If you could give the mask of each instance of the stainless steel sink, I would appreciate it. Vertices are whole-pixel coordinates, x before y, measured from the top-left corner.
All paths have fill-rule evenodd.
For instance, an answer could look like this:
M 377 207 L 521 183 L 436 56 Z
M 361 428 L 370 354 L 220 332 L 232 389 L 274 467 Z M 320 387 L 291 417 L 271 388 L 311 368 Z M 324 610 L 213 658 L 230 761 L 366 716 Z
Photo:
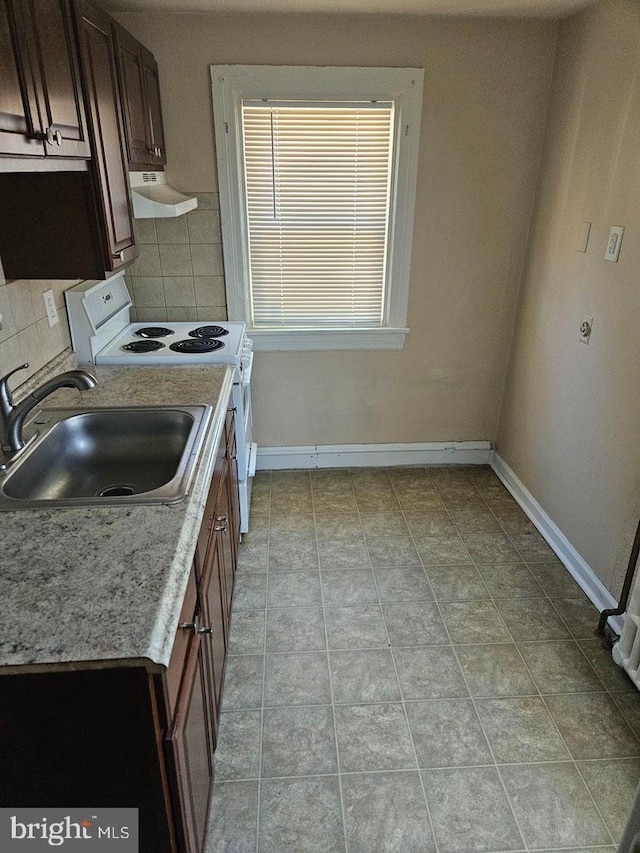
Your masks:
M 67 410 L 45 408 L 30 422 L 29 429 L 38 433 L 0 475 L 0 509 L 11 510 L 33 507 L 106 505 L 145 503 L 176 503 L 187 496 L 212 410 L 209 406 L 180 407 L 159 407 Z

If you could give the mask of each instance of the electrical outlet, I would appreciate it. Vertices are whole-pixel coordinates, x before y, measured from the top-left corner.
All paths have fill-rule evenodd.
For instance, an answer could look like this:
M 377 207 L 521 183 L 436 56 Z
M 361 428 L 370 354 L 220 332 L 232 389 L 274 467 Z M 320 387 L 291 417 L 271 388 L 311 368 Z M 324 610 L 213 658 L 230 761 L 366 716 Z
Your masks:
M 579 328 L 579 341 L 585 344 L 588 344 L 592 333 L 593 321 L 593 317 L 585 315 L 581 324 Z
M 59 319 L 55 303 L 53 291 L 49 289 L 42 294 L 44 303 L 46 309 L 48 322 L 49 326 L 52 327 L 58 323 Z

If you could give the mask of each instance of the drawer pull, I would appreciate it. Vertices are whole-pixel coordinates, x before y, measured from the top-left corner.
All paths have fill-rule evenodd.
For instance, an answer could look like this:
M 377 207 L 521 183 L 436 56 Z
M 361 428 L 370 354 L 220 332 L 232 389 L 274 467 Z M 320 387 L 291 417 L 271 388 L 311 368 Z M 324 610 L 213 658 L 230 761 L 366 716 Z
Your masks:
M 213 632 L 213 628 L 208 626 L 199 626 L 197 617 L 193 622 L 183 622 L 180 626 L 182 630 L 189 631 L 193 631 L 194 634 L 207 635 L 211 635 Z

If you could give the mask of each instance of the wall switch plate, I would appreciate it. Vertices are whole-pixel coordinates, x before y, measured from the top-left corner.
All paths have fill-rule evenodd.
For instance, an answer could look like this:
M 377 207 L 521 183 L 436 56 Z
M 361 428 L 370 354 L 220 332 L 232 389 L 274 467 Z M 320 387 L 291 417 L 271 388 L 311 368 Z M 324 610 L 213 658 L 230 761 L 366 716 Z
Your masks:
M 593 317 L 591 316 L 585 315 L 581 324 L 579 328 L 579 341 L 585 344 L 588 344 L 591 336 L 593 324 Z
M 585 222 L 587 221 L 581 223 L 577 245 L 577 251 L 582 253 L 586 253 L 588 245 L 591 227 L 591 222 Z
M 612 226 L 611 229 L 605 253 L 605 260 L 617 262 L 619 257 L 621 241 L 625 230 L 623 226 Z
M 47 314 L 48 323 L 51 328 L 58 323 L 59 319 L 55 303 L 53 291 L 50 289 L 43 293 L 43 299 Z

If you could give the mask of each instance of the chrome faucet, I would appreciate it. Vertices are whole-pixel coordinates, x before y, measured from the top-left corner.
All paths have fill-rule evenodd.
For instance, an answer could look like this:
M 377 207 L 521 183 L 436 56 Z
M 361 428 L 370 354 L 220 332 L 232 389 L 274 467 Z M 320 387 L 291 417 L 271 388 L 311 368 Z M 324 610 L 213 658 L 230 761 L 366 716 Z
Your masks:
M 2 432 L 2 449 L 9 453 L 14 453 L 22 449 L 25 445 L 22 433 L 25 420 L 28 414 L 46 397 L 59 388 L 68 387 L 84 390 L 97 386 L 97 380 L 93 375 L 83 370 L 73 370 L 62 373 L 45 382 L 15 406 L 8 385 L 9 378 L 19 371 L 28 368 L 28 362 L 11 371 L 0 379 L 0 425 Z

